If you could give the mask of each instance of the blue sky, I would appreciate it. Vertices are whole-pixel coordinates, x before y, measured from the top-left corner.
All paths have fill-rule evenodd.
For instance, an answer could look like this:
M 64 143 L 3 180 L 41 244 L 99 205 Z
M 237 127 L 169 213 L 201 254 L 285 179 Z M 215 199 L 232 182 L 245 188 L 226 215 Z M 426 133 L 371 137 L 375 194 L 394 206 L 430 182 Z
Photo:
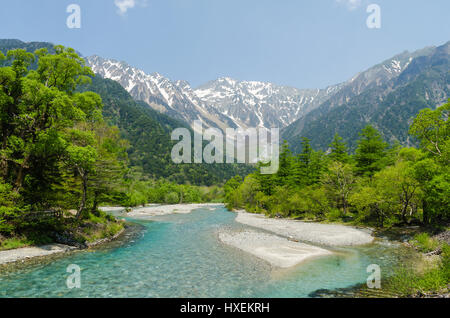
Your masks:
M 47 41 L 73 47 L 85 55 L 97 54 L 101 56 L 125 61 L 149 73 L 158 72 L 174 80 L 179 79 L 188 80 L 194 87 L 222 76 L 228 76 L 236 79 L 265 81 L 302 88 L 321 88 L 347 80 L 356 73 L 406 50 L 413 50 L 432 45 L 440 45 L 450 40 L 450 1 L 445 0 L 273 0 L 55 0 L 0 0 L 0 38 L 15 38 L 25 41 Z M 68 29 L 66 25 L 66 7 L 73 2 L 81 6 L 82 29 Z M 369 29 L 366 25 L 366 8 L 371 2 L 380 5 L 382 22 L 381 29 Z

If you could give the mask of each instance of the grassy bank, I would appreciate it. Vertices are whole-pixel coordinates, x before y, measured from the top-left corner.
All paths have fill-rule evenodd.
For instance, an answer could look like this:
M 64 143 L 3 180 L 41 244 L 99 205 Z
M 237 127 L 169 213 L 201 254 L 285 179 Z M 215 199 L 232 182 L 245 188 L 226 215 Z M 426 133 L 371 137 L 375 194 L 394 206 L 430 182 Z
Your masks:
M 31 246 L 36 246 L 54 243 L 58 243 L 80 247 L 85 247 L 99 240 L 111 238 L 118 234 L 124 229 L 124 225 L 122 221 L 117 220 L 112 216 L 100 211 L 95 214 L 90 213 L 78 220 L 70 213 L 65 213 L 63 218 L 57 219 L 28 222 L 21 222 L 15 231 L 6 236 L 0 235 L 0 250 L 7 250 Z
M 428 297 L 438 298 L 445 297 L 449 297 L 450 293 L 449 287 L 450 273 L 450 247 L 447 241 L 436 238 L 440 235 L 431 237 L 427 232 L 420 232 L 406 243 L 411 250 L 407 259 L 403 260 L 401 265 L 397 266 L 389 277 L 383 279 L 381 285 L 381 289 L 369 289 L 365 284 L 357 288 L 356 291 L 338 291 L 337 296 L 365 297 L 374 298 L 383 297 L 409 298 Z M 440 232 L 449 235 L 448 230 L 445 232 Z
M 416 235 L 409 243 L 419 254 L 417 261 L 410 266 L 406 265 L 401 266 L 396 270 L 394 275 L 388 280 L 383 289 L 398 293 L 400 297 L 436 297 L 449 294 L 450 270 L 450 246 L 447 241 L 442 241 L 432 237 L 428 233 L 424 232 Z

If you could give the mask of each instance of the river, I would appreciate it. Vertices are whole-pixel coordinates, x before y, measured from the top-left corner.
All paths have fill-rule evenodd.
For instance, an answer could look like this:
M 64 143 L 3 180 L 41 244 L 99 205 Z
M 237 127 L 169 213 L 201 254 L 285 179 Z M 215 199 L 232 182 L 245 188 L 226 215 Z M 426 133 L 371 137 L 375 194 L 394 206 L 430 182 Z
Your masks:
M 378 264 L 381 268 L 383 278 L 398 261 L 401 250 L 401 246 L 385 241 L 379 241 L 362 247 L 334 248 L 335 254 L 311 260 L 289 269 L 278 269 L 255 257 L 218 242 L 217 231 L 223 228 L 244 228 L 245 226 L 234 222 L 235 214 L 220 206 L 213 209 L 198 209 L 189 214 L 173 214 L 150 220 L 125 218 L 138 225 L 121 241 L 96 249 L 77 252 L 56 259 L 51 262 L 45 261 L 0 273 L 0 297 L 306 297 L 318 289 L 329 289 L 344 288 L 360 283 L 364 283 L 369 275 L 365 270 L 369 264 Z M 69 289 L 65 283 L 69 274 L 66 270 L 71 263 L 81 267 L 81 287 Z

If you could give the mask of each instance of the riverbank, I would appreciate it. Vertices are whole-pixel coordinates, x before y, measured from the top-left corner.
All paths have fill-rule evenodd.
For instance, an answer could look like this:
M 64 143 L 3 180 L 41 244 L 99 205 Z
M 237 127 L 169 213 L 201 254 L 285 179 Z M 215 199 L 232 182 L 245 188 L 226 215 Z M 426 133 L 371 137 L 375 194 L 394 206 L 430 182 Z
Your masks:
M 70 252 L 77 249 L 76 247 L 60 244 L 50 244 L 45 246 L 35 247 L 27 247 L 9 250 L 4 251 L 0 251 L 0 266 L 6 264 L 27 260 L 37 257 L 42 257 L 57 254 L 63 253 Z
M 201 204 L 187 204 L 165 205 L 153 205 L 135 209 L 126 215 L 133 217 L 147 217 L 160 216 L 174 214 L 186 214 L 190 213 L 194 210 L 204 208 L 208 208 L 212 210 L 219 206 L 224 206 L 220 203 L 203 203 Z
M 265 230 L 271 232 L 280 236 L 305 242 L 327 246 L 351 246 L 368 244 L 373 242 L 372 230 L 368 229 L 358 229 L 353 227 L 341 225 L 313 223 L 287 219 L 281 219 L 269 218 L 263 215 L 250 213 L 242 210 L 236 211 L 236 222 L 253 227 Z
M 100 246 L 110 242 L 118 238 L 125 233 L 126 226 L 123 226 L 118 232 L 110 236 L 94 240 L 84 242 L 84 244 L 80 244 L 72 245 L 57 243 L 48 244 L 40 246 L 32 246 L 19 248 L 0 251 L 0 266 L 9 265 L 12 263 L 22 262 L 37 258 L 44 258 L 50 256 L 78 251 Z
M 321 289 L 310 294 L 311 297 L 360 298 L 450 298 L 450 230 L 444 230 L 432 236 L 427 233 L 426 229 L 420 229 L 415 227 L 412 229 L 416 234 L 406 241 L 404 231 L 394 231 L 393 235 L 402 238 L 402 242 L 403 247 L 408 249 L 408 255 L 394 268 L 392 273 L 382 279 L 382 289 L 370 289 L 364 284 L 359 284 L 350 287 L 331 290 Z
M 125 230 L 123 222 L 110 220 L 106 223 L 100 220 L 94 220 L 98 223 L 90 222 L 85 224 L 73 233 L 55 233 L 58 242 L 39 246 L 28 246 L 0 251 L 0 266 L 20 261 L 25 261 L 34 258 L 43 257 L 96 247 L 114 240 L 123 234 Z M 222 206 L 222 204 L 209 203 L 211 204 L 190 204 L 168 205 L 151 205 L 141 208 L 137 208 L 127 215 L 131 217 L 145 217 L 160 216 L 172 214 L 185 214 L 190 213 L 194 210 L 202 208 L 208 208 L 213 209 L 218 206 Z M 125 211 L 125 207 L 101 207 L 100 210 L 104 212 L 119 211 Z M 80 237 L 85 237 L 84 242 L 80 243 Z
M 364 245 L 373 242 L 374 238 L 371 234 L 372 230 L 366 229 L 362 230 L 347 226 L 304 222 L 295 220 L 285 219 L 277 219 L 269 218 L 263 215 L 250 213 L 241 210 L 236 212 L 236 216 L 235 221 L 244 225 L 261 230 L 269 232 L 269 233 L 254 230 L 234 231 L 220 231 L 218 235 L 219 240 L 223 243 L 236 248 L 253 255 L 269 263 L 273 266 L 283 268 L 292 267 L 301 263 L 306 260 L 320 256 L 332 255 L 334 253 L 323 247 L 338 247 Z

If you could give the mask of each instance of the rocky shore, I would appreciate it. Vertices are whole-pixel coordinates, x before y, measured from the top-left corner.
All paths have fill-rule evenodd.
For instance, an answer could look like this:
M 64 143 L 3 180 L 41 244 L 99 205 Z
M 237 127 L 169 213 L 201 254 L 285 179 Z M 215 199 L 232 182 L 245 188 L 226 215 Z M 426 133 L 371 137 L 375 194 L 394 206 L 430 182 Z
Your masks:
M 266 261 L 275 267 L 286 268 L 294 266 L 306 260 L 316 257 L 330 255 L 334 253 L 325 247 L 364 245 L 371 243 L 374 239 L 370 230 L 362 230 L 347 226 L 312 223 L 286 219 L 275 219 L 269 218 L 263 215 L 248 213 L 244 211 L 237 211 L 236 221 L 250 227 L 255 228 L 255 230 L 250 229 L 242 231 L 230 231 L 222 230 L 218 235 L 220 241 L 225 244 L 232 246 Z
M 239 223 L 265 230 L 284 237 L 320 245 L 329 246 L 351 246 L 369 244 L 374 240 L 370 230 L 366 229 L 358 229 L 353 227 L 341 225 L 313 223 L 287 219 L 279 219 L 269 218 L 260 214 L 254 214 L 243 211 L 237 211 L 236 221 Z
M 209 204 L 187 204 L 165 205 L 153 205 L 135 209 L 128 213 L 128 216 L 133 217 L 145 217 L 160 216 L 174 214 L 185 214 L 190 213 L 194 210 L 202 208 L 209 208 L 213 209 L 219 206 L 223 206 L 223 204 L 207 203 Z
M 35 258 L 39 258 L 58 254 L 67 253 L 79 250 L 82 250 L 98 246 L 112 241 L 118 238 L 125 232 L 125 228 L 118 233 L 111 237 L 100 239 L 93 242 L 87 242 L 84 244 L 76 243 L 76 244 L 71 241 L 67 241 L 67 244 L 55 243 L 42 246 L 34 246 L 15 249 L 0 251 L 0 266 L 17 262 L 22 261 L 26 261 Z

